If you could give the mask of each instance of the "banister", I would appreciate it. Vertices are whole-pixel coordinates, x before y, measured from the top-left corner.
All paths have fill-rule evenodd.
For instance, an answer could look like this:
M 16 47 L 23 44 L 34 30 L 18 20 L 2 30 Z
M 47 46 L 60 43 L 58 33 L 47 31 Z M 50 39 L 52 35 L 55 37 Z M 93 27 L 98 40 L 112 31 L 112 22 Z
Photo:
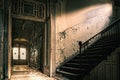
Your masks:
M 81 53 L 83 52 L 81 51 L 83 51 L 87 48 L 84 48 L 89 46 L 90 43 L 91 45 L 91 40 L 94 40 L 94 38 L 98 38 L 102 36 L 100 35 L 110 29 L 112 28 L 110 27 L 114 27 L 114 24 L 118 23 L 120 21 L 120 17 L 119 19 L 117 19 L 114 21 L 109 25 L 107 26 L 109 27 L 107 27 L 103 30 L 92 37 L 86 41 L 81 45 L 82 42 L 80 40 L 78 43 L 81 48 L 80 51 L 81 52 L 77 52 L 75 53 L 77 54 L 73 55 L 67 59 L 57 67 L 57 70 L 59 70 L 60 66 L 64 65 L 66 63 Z M 81 46 L 82 46 L 83 47 L 81 47 Z
M 85 48 L 83 47 L 88 46 L 90 40 L 94 39 L 95 37 L 100 35 L 100 34 L 105 32 L 111 28 L 112 27 L 114 27 L 112 26 L 120 21 L 120 18 L 119 18 L 114 21 L 109 25 L 107 26 L 109 27 L 107 27 L 103 30 L 92 37 L 86 41 L 82 44 L 82 48 Z

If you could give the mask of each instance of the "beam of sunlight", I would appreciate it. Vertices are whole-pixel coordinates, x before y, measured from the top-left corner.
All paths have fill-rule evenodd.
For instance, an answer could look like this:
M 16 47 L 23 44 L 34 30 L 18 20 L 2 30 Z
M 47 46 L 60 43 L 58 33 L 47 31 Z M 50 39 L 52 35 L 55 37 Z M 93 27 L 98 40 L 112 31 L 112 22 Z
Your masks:
M 78 8 L 76 11 L 68 13 L 64 12 L 57 16 L 56 21 L 56 30 L 57 38 L 56 36 L 57 42 L 57 46 L 56 50 L 58 54 L 57 53 L 56 62 L 59 66 L 60 61 L 61 62 L 64 61 L 66 57 L 72 56 L 72 54 L 75 54 L 79 49 L 79 47 L 77 41 L 82 41 L 83 43 L 87 40 L 94 36 L 96 34 L 104 29 L 109 23 L 112 12 L 112 4 L 106 3 L 108 4 L 99 4 L 86 7 L 78 10 Z M 59 33 L 64 33 L 63 35 L 59 35 Z M 63 36 L 63 38 L 60 37 Z
M 99 22 L 101 20 L 106 21 L 106 18 L 110 16 L 111 16 L 112 12 L 112 4 L 108 3 L 104 4 L 101 4 L 97 5 L 99 4 L 95 5 L 89 6 L 73 12 L 65 14 L 59 15 L 58 15 L 56 19 L 57 19 L 57 25 L 56 25 L 58 30 L 57 31 L 56 33 L 63 31 L 68 28 L 74 26 L 76 24 L 81 23 L 81 24 L 85 22 L 86 21 L 87 21 L 92 18 L 97 17 L 96 21 Z

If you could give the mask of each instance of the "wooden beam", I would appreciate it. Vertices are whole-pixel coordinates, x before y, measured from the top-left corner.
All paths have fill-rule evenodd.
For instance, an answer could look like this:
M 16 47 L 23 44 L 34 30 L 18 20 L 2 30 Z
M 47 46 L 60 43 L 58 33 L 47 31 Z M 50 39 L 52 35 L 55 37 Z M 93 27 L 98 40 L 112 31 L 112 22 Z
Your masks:
M 35 21 L 40 22 L 44 22 L 45 20 L 45 18 L 34 17 L 32 16 L 28 16 L 17 14 L 12 14 L 13 19 L 14 18 L 27 20 Z

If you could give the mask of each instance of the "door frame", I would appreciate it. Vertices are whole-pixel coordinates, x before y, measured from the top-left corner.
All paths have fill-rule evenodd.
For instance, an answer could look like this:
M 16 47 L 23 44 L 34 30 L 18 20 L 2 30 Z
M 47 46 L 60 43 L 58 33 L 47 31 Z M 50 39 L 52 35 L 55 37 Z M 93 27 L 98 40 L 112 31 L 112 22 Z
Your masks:
M 52 7 L 50 6 L 51 13 L 50 11 L 50 15 L 51 14 L 49 19 L 49 23 L 50 23 L 47 28 L 46 23 L 46 21 L 44 21 L 45 23 L 44 28 L 45 26 L 44 35 L 45 35 L 43 41 L 44 42 L 43 45 L 44 49 L 43 54 L 44 55 L 43 60 L 43 73 L 47 75 L 52 76 L 55 74 L 56 65 L 55 63 L 56 59 L 55 61 L 56 46 L 56 35 L 55 20 L 55 11 L 54 13 L 55 8 L 54 6 L 56 5 L 52 6 Z M 9 48 L 8 57 L 8 77 L 10 80 L 12 67 L 11 61 L 12 63 L 11 59 L 12 55 L 11 57 L 12 51 L 12 33 L 11 35 L 12 31 L 12 18 L 16 18 L 12 15 L 11 8 L 11 6 L 9 6 L 9 18 L 8 22 L 9 22 L 8 28 L 9 26 L 8 33 L 9 36 L 8 36 L 10 40 L 9 43 L 8 50 Z M 46 54 L 49 54 L 49 60 L 48 58 L 49 64 L 50 65 L 46 65 Z M 50 35 L 48 36 L 50 37 L 46 38 L 48 34 Z M 35 21 L 34 18 L 33 21 Z M 40 22 L 42 21 L 37 21 Z
M 10 52 L 9 52 L 9 58 L 8 58 L 9 63 L 8 63 L 9 69 L 8 72 L 9 72 L 9 80 L 11 76 L 11 72 L 12 72 L 12 63 L 11 62 L 12 62 L 12 52 L 13 52 L 13 49 L 12 49 L 12 34 L 11 33 L 12 33 L 12 20 L 14 17 L 12 17 L 12 15 L 10 15 L 10 19 L 9 19 L 9 29 L 8 32 L 9 32 L 9 39 L 11 40 L 9 42 L 10 45 L 9 45 Z M 46 39 L 46 34 L 48 34 L 48 32 L 49 30 L 47 30 L 46 26 L 44 25 L 45 28 L 44 28 L 44 37 L 43 37 L 44 38 L 43 41 L 44 43 L 43 43 L 43 47 L 44 49 L 43 49 L 43 72 L 45 72 L 48 69 L 49 70 L 50 68 L 48 68 L 48 66 L 46 66 L 46 60 L 45 61 L 46 57 L 45 56 L 47 54 L 47 51 L 49 53 L 48 50 L 47 50 L 48 48 L 46 46 L 49 46 L 49 43 L 47 41 L 49 41 L 50 38 Z M 45 74 L 50 74 L 50 73 L 45 73 Z M 15 19 L 17 19 L 16 17 Z M 40 23 L 41 21 L 39 21 Z M 8 13 L 11 14 L 11 13 Z M 50 60 L 47 60 L 50 61 Z M 34 21 L 34 20 L 33 20 Z M 14 46 L 15 47 L 15 46 Z M 27 48 L 26 48 L 27 49 Z M 27 51 L 28 52 L 28 51 Z M 50 58 L 49 59 L 50 59 Z M 49 62 L 50 63 L 50 62 Z
M 12 59 L 11 61 L 12 53 L 12 21 L 11 10 L 11 6 L 9 6 L 9 10 L 8 19 L 8 79 L 10 79 L 12 71 L 12 65 L 11 63 Z

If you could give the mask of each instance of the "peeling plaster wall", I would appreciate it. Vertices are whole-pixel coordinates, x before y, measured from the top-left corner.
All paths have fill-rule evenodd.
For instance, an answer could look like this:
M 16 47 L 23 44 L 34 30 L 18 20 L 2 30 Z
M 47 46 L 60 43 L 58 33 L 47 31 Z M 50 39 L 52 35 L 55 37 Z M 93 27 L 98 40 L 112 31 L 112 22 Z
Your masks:
M 30 50 L 29 54 L 30 52 L 29 56 L 30 60 L 29 64 L 30 66 L 38 69 L 42 69 L 43 63 L 43 32 L 44 30 L 42 26 L 45 26 L 42 24 L 38 23 L 37 22 L 35 26 L 33 26 L 34 28 L 32 32 L 31 33 L 30 46 Z
M 93 36 L 97 33 L 104 29 L 109 23 L 112 12 L 112 5 L 110 1 L 111 0 L 93 0 L 89 1 L 89 0 L 72 1 L 68 0 L 63 0 L 65 1 L 61 1 L 56 4 L 56 63 L 57 67 L 58 65 L 69 57 L 75 54 L 75 53 L 79 51 L 78 41 L 82 41 L 83 43 L 87 40 Z

